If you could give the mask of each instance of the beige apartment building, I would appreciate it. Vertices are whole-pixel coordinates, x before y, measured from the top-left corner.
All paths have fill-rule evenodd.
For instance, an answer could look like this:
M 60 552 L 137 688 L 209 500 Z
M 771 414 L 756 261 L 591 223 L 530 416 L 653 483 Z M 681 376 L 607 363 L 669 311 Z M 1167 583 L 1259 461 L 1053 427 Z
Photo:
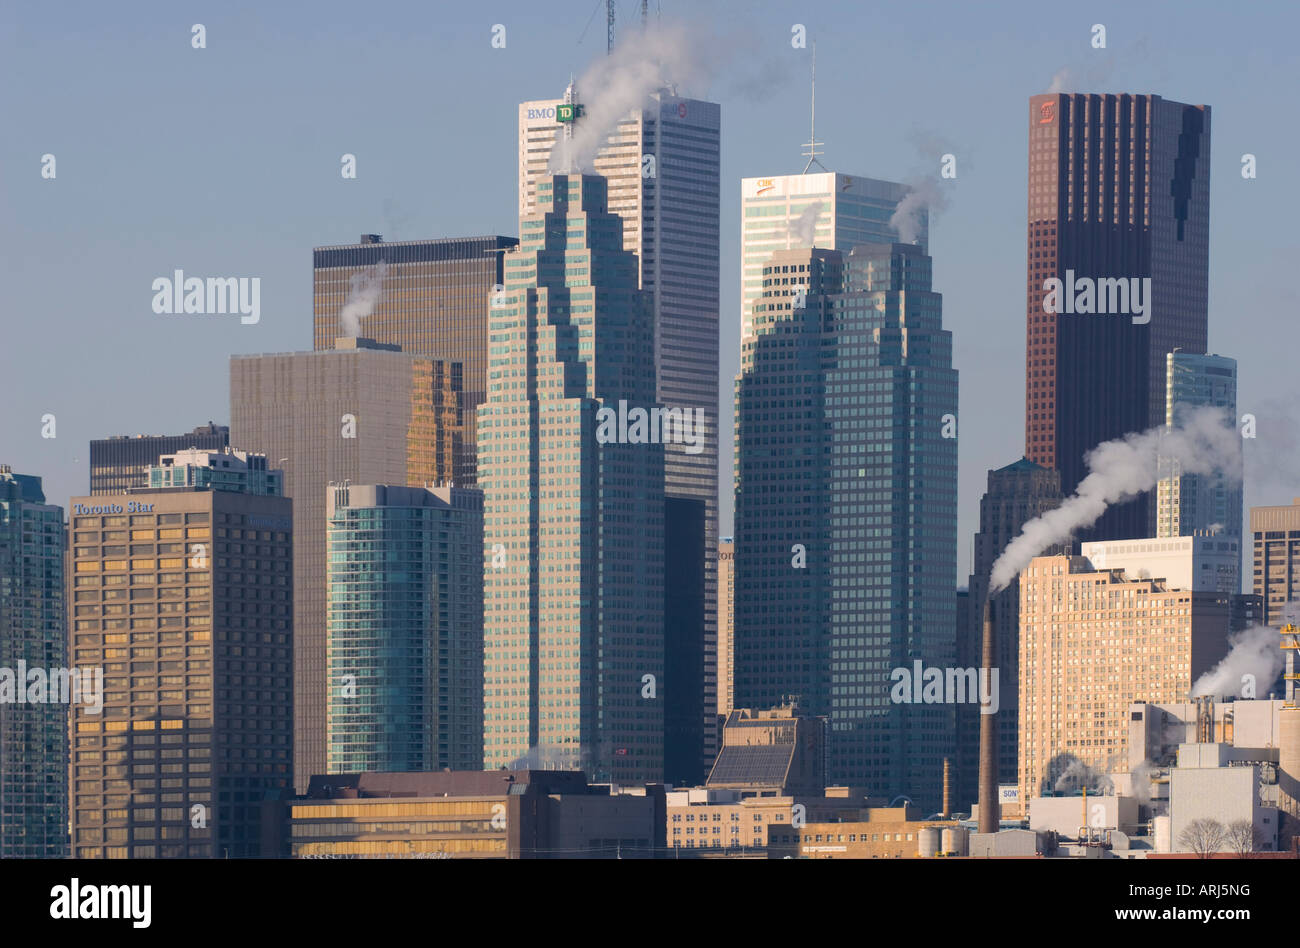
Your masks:
M 1263 598 L 1263 623 L 1270 625 L 1279 625 L 1285 622 L 1284 610 L 1287 604 L 1300 599 L 1300 498 L 1295 498 L 1290 505 L 1252 507 L 1250 511 L 1250 529 L 1253 540 L 1253 592 Z
M 1128 771 L 1128 708 L 1135 702 L 1185 702 L 1195 680 L 1226 654 L 1231 608 L 1227 594 L 1170 589 L 1160 578 L 1128 579 L 1122 569 L 1096 571 L 1086 557 L 1051 556 L 1034 558 L 1020 575 L 1019 758 L 1019 791 L 1021 801 L 1052 793 L 1060 777 L 1077 761 L 1100 773 Z
M 188 477 L 171 467 L 166 475 L 194 482 L 193 473 L 224 478 L 242 463 L 257 486 L 240 493 L 235 485 L 145 488 L 124 494 L 75 497 L 71 499 L 72 565 L 72 665 L 81 671 L 103 670 L 103 710 L 75 703 L 70 710 L 70 791 L 73 858 L 240 858 L 259 854 L 260 801 L 288 789 L 292 777 L 293 523 L 291 500 L 278 494 L 278 471 L 267 472 L 265 457 L 226 453 L 205 456 Z

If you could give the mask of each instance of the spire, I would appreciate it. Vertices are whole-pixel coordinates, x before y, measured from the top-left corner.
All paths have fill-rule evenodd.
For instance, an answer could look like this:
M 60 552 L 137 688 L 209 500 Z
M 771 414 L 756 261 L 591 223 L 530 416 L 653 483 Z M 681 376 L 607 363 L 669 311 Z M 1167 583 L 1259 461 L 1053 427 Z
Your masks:
M 816 140 L 815 133 L 815 77 L 816 43 L 814 39 L 812 53 L 812 85 L 811 108 L 810 141 L 805 145 L 808 150 L 801 153 L 810 159 L 802 172 L 806 174 L 815 162 L 823 171 L 828 171 L 818 159 L 818 155 L 823 154 L 817 150 L 817 146 L 825 143 Z

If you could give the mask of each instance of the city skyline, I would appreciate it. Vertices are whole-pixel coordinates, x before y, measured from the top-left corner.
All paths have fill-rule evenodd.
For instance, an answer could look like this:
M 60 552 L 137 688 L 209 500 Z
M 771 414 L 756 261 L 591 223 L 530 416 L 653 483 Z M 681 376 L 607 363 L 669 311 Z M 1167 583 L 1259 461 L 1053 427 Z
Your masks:
M 1228 17 L 1222 30 L 1106 0 L 1081 17 L 1015 0 L 1003 31 L 962 5 L 948 15 L 709 0 L 696 7 L 596 0 L 596 9 L 433 11 L 399 0 L 354 22 L 329 0 L 303 22 L 252 6 L 115 21 L 88 9 L 94 44 L 28 10 L 0 13 L 0 55 L 50 75 L 10 109 L 25 152 L 0 140 L 0 277 L 9 276 L 1 374 L 14 398 L 0 419 L 0 851 L 100 859 L 300 857 L 673 858 L 1053 857 L 1126 859 L 1231 852 L 1300 858 L 1300 628 L 1300 416 L 1296 416 L 1292 209 L 1300 204 L 1287 32 L 1300 11 L 1282 12 L 1261 40 Z M 60 697 L 57 682 L 97 682 L 92 701 Z M 190 133 L 169 134 L 154 114 L 191 121 Z M 80 86 L 57 73 L 73 52 Z
M 411 32 L 382 17 L 373 27 L 384 39 L 383 69 L 408 69 L 400 52 L 445 36 L 447 57 L 437 70 L 500 70 L 500 93 L 480 83 L 437 101 L 447 112 L 427 129 L 388 123 L 386 110 L 356 109 L 359 133 L 287 138 L 249 98 L 250 129 L 260 134 L 270 163 L 189 148 L 156 162 L 122 139 L 129 122 L 98 141 L 72 146 L 38 109 L 66 124 L 78 117 L 81 98 L 65 96 L 63 72 L 14 105 L 15 136 L 0 148 L 6 169 L 35 161 L 14 143 L 38 139 L 61 160 L 56 180 L 6 176 L 2 194 L 16 228 L 0 233 L 15 312 L 56 314 L 14 324 L 15 346 L 41 351 L 49 328 L 115 357 L 125 371 L 109 374 L 102 356 L 85 371 L 54 363 L 45 372 L 52 388 L 17 365 L 24 406 L 0 419 L 0 438 L 15 469 L 39 472 L 55 500 L 85 492 L 88 441 L 112 434 L 188 430 L 205 418 L 224 425 L 221 354 L 309 349 L 310 291 L 302 276 L 309 248 L 350 242 L 361 232 L 379 232 L 389 241 L 434 239 L 474 233 L 514 234 L 519 206 L 513 187 L 489 188 L 515 179 L 518 104 L 550 89 L 557 98 L 570 77 L 604 54 L 595 25 L 578 44 L 589 9 L 538 21 L 522 3 L 503 7 L 507 48 L 492 49 L 490 30 L 464 11 L 414 20 Z M 931 221 L 930 249 L 951 304 L 955 367 L 965 374 L 960 450 L 958 575 L 967 575 L 984 473 L 1022 454 L 1022 374 L 1024 247 L 1019 205 L 1026 168 L 1022 118 L 1027 100 L 1057 82 L 1080 91 L 1130 91 L 1210 104 L 1221 119 L 1212 157 L 1209 348 L 1240 360 L 1239 407 L 1260 419 L 1260 444 L 1248 445 L 1246 505 L 1286 502 L 1291 493 L 1275 472 L 1300 439 L 1287 416 L 1282 353 L 1271 347 L 1234 352 L 1228 312 L 1249 313 L 1266 331 L 1283 332 L 1290 291 L 1277 279 L 1296 239 L 1269 222 L 1268 208 L 1295 205 L 1298 184 L 1281 172 L 1298 130 L 1270 119 L 1286 86 L 1284 60 L 1267 55 L 1240 62 L 1224 50 L 1261 42 L 1260 33 L 1229 18 L 1217 30 L 1103 2 L 1094 16 L 1110 28 L 1107 50 L 1092 49 L 1087 27 L 1061 12 L 1036 9 L 1026 21 L 1008 15 L 1006 36 L 984 36 L 978 12 L 953 8 L 944 18 L 953 28 L 931 38 L 937 52 L 928 74 L 912 76 L 897 96 L 870 99 L 872 135 L 846 120 L 861 71 L 835 27 L 854 13 L 807 8 L 808 48 L 792 48 L 790 15 L 776 4 L 747 5 L 744 29 L 728 23 L 726 3 L 689 12 L 691 27 L 707 38 L 728 34 L 711 67 L 681 92 L 710 97 L 726 110 L 722 160 L 721 379 L 732 378 L 739 362 L 739 183 L 744 177 L 799 172 L 805 165 L 811 40 L 818 41 L 821 160 L 826 166 L 895 181 L 937 176 L 941 151 L 957 158 L 957 178 L 943 182 L 948 207 Z M 106 85 L 175 115 L 175 96 L 203 97 L 212 66 L 184 55 L 229 61 L 231 43 L 267 42 L 287 27 L 283 13 L 236 8 L 205 25 L 224 42 L 167 51 L 168 15 L 132 30 L 88 12 L 101 34 L 143 49 L 158 43 L 179 87 L 148 91 L 126 71 Z M 154 315 L 148 281 L 179 266 L 188 273 L 261 275 L 264 296 L 260 323 Z M 72 39 L 54 46 L 23 11 L 14 11 L 15 35 L 32 33 L 33 44 L 12 48 L 12 62 L 96 61 L 103 52 Z M 346 36 L 330 26 L 311 49 L 294 48 L 256 85 L 276 88 L 293 62 L 319 70 Z M 49 276 L 54 236 L 74 227 L 90 278 L 73 284 Z M 1017 65 L 971 84 L 955 78 L 972 63 L 967 36 L 981 35 L 981 59 L 1005 46 Z M 199 177 L 225 184 L 172 211 L 138 199 L 157 184 L 184 190 Z M 303 122 L 316 113 L 313 97 L 363 102 L 345 77 L 327 73 L 320 92 L 303 91 Z M 474 131 L 474 147 L 426 151 L 457 122 Z M 198 347 L 185 366 L 159 371 L 156 354 L 179 344 Z M 111 245 L 109 231 L 153 234 L 130 251 Z M 112 401 L 86 398 L 87 382 L 113 379 Z M 725 383 L 721 390 L 719 443 L 732 441 Z M 349 152 L 359 160 L 357 180 L 339 178 L 339 156 Z M 58 438 L 41 438 L 40 417 L 49 411 L 58 417 Z M 288 187 L 269 187 L 289 165 L 307 172 Z M 122 106 L 99 104 L 84 120 L 96 126 Z M 1241 155 L 1259 158 L 1259 178 L 1241 178 Z M 99 208 L 95 228 L 71 223 L 82 208 Z M 726 491 L 719 507 L 719 535 L 732 532 Z M 432 187 L 481 175 L 481 189 Z M 111 177 L 121 183 L 108 196 L 86 192 Z M 903 28 L 920 14 L 901 10 L 886 14 Z M 719 483 L 730 483 L 728 451 L 721 451 Z M 885 44 L 878 69 L 904 57 Z M 153 397 L 157 383 L 174 383 L 165 403 Z M 230 227 L 231 213 L 244 214 L 253 227 Z M 981 410 L 992 403 L 1009 407 L 1006 416 Z M 1262 36 L 1265 50 L 1284 30 Z

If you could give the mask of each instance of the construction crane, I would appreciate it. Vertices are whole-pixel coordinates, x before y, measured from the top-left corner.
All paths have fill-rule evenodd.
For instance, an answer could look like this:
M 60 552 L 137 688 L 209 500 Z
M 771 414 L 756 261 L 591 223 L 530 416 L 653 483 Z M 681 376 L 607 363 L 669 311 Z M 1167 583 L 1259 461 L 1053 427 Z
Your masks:
M 1296 670 L 1296 654 L 1300 647 L 1300 628 L 1292 621 L 1288 621 L 1280 630 L 1282 639 L 1280 647 L 1286 651 L 1285 664 L 1284 683 L 1286 706 L 1290 708 L 1297 708 L 1296 693 L 1296 683 L 1300 678 L 1300 674 Z

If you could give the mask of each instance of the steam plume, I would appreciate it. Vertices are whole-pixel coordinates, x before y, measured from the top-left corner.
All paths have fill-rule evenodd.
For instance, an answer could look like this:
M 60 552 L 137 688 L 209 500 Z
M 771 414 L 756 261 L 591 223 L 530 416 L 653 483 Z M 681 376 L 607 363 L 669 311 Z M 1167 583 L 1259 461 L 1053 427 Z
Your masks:
M 360 332 L 360 320 L 370 314 L 382 296 L 384 278 L 387 271 L 387 264 L 382 259 L 377 265 L 363 272 L 353 274 L 350 279 L 350 293 L 340 312 L 340 324 L 345 336 L 356 337 Z
M 1201 406 L 1183 414 L 1180 427 L 1159 426 L 1098 445 L 1085 458 L 1089 471 L 1074 494 L 1058 507 L 1028 522 L 994 563 L 990 578 L 990 592 L 1003 590 L 1033 558 L 1049 546 L 1067 540 L 1076 530 L 1093 525 L 1110 505 L 1131 499 L 1156 485 L 1162 463 L 1171 457 L 1186 474 L 1214 474 L 1228 480 L 1240 477 L 1241 449 L 1239 436 L 1222 408 Z
M 816 222 L 823 208 L 823 202 L 817 201 L 812 204 L 801 213 L 798 218 L 790 223 L 788 230 L 790 236 L 795 242 L 794 247 L 813 247 L 815 242 L 815 234 Z
M 1191 697 L 1212 696 L 1220 700 L 1241 695 L 1244 675 L 1253 675 L 1257 687 L 1266 688 L 1276 679 L 1284 663 L 1283 653 L 1279 646 L 1279 637 L 1276 629 L 1264 626 L 1255 626 L 1229 636 L 1230 651 L 1216 666 L 1196 680 L 1192 688 Z
M 589 167 L 598 150 L 629 111 L 643 106 L 647 96 L 670 83 L 687 84 L 704 80 L 710 59 L 700 31 L 686 29 L 682 24 L 669 24 L 658 28 L 627 34 L 609 55 L 596 60 L 577 82 L 577 90 L 585 112 L 573 126 L 573 138 L 566 138 L 564 128 L 560 128 L 548 165 L 551 174 Z

